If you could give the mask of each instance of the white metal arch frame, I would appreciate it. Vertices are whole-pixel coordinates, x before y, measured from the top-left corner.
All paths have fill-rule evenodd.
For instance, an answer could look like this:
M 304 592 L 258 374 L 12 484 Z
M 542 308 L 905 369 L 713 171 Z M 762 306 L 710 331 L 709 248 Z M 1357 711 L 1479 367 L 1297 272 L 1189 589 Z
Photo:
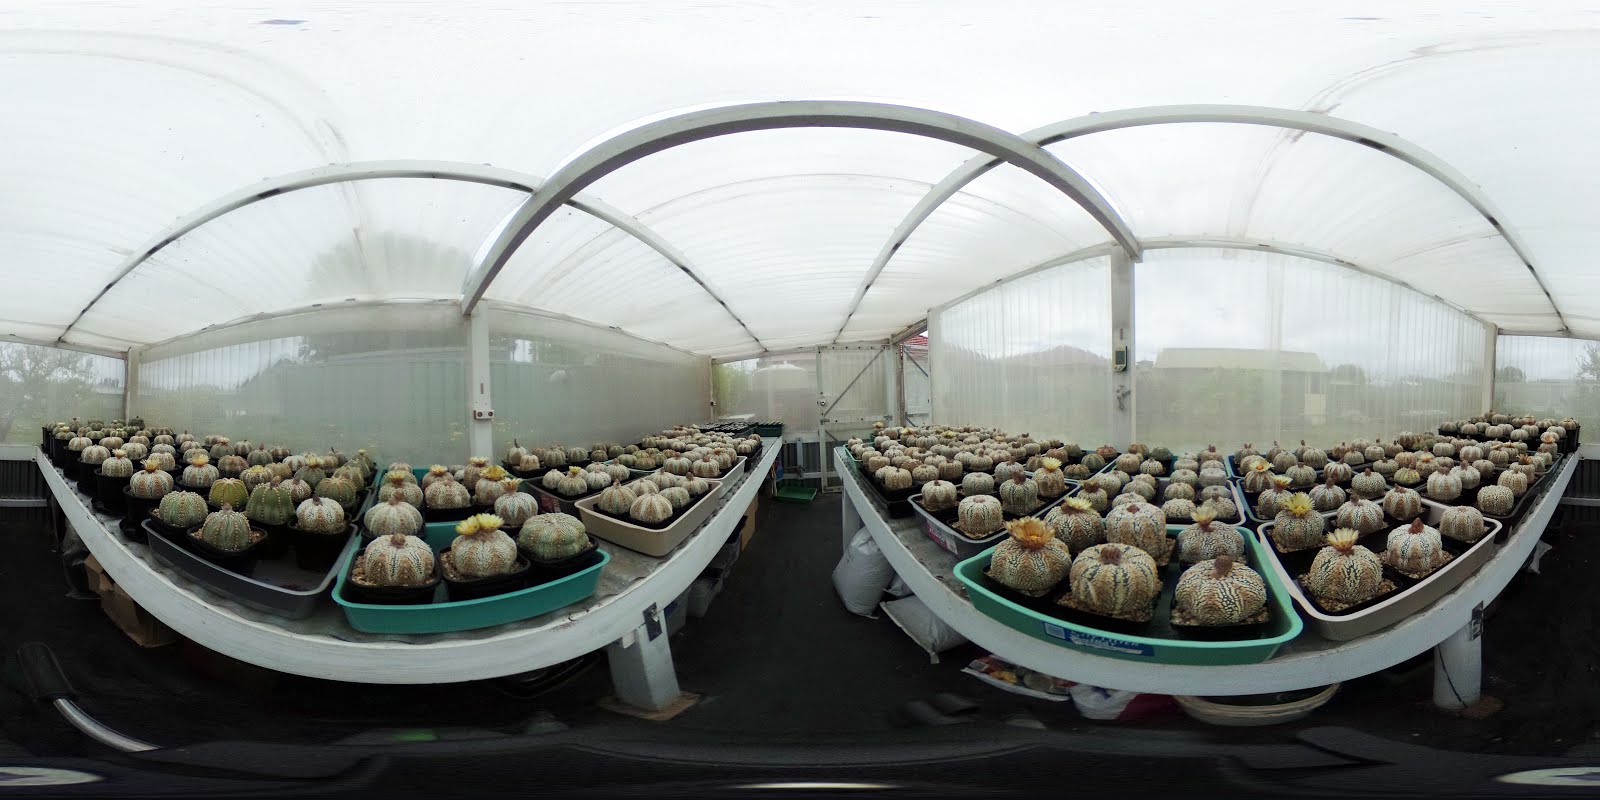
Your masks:
M 982 159 L 1015 164 L 1066 194 L 1098 221 L 1133 260 L 1139 257 L 1139 246 L 1130 229 L 1106 199 L 1078 173 L 1040 147 L 1012 133 L 951 114 L 891 104 L 845 101 L 795 101 L 747 104 L 687 113 L 636 128 L 596 145 L 567 163 L 519 209 L 484 255 L 483 263 L 470 275 L 463 288 L 463 311 L 470 314 L 514 252 L 546 218 L 575 194 L 611 172 L 647 156 L 679 145 L 730 134 L 783 128 L 818 127 L 870 129 L 926 136 L 983 151 Z
M 328 165 L 270 178 L 219 198 L 174 222 L 124 259 L 109 282 L 78 313 L 52 345 L 72 347 L 64 339 L 83 318 L 112 288 L 155 254 L 206 223 L 244 207 L 282 194 L 316 187 L 356 181 L 407 178 L 449 180 L 497 187 L 535 194 L 543 183 L 539 178 L 513 170 L 466 163 L 424 160 L 387 160 Z M 664 257 L 693 280 L 729 313 L 758 346 L 762 345 L 746 325 L 710 287 L 685 255 L 638 219 L 596 198 L 575 194 L 564 203 L 618 228 Z
M 1258 106 L 1217 104 L 1196 104 L 1134 108 L 1082 116 L 1046 125 L 1020 135 L 1042 147 L 1084 135 L 1144 126 L 1186 123 L 1216 123 L 1245 124 L 1292 129 L 1334 137 L 1377 150 L 1427 173 L 1469 203 L 1506 241 L 1541 288 L 1560 322 L 1563 336 L 1571 332 L 1550 291 L 1534 267 L 1528 246 L 1501 216 L 1484 192 L 1461 172 L 1427 150 L 1403 138 L 1366 125 L 1318 113 Z M 1003 162 L 980 154 L 967 161 L 935 186 L 903 219 L 870 265 L 835 336 L 837 341 L 882 270 L 922 223 L 963 188 Z M 1375 270 L 1363 269 L 1367 273 L 1384 277 Z

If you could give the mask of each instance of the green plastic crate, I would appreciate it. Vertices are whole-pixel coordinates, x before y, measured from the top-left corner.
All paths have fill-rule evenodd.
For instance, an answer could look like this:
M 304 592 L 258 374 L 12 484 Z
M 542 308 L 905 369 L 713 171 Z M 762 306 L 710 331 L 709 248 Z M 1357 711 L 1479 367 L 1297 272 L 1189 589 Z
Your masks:
M 1043 641 L 1097 655 L 1128 660 L 1180 665 L 1214 666 L 1259 663 L 1272 657 L 1282 644 L 1296 638 L 1303 629 L 1303 624 L 1272 569 L 1261 567 L 1269 557 L 1256 537 L 1241 529 L 1250 551 L 1250 566 L 1260 573 L 1268 588 L 1268 605 L 1272 612 L 1266 637 L 1247 641 L 1202 641 L 1189 639 L 1131 635 L 1105 631 L 1048 616 L 1015 604 L 989 590 L 984 583 L 983 572 L 988 568 L 991 552 L 987 551 L 956 564 L 955 575 L 967 589 L 969 600 L 983 613 L 1008 627 Z M 1164 619 L 1170 607 L 1170 592 L 1165 590 L 1155 619 Z M 1175 535 L 1183 526 L 1168 526 L 1169 535 Z
M 600 561 L 589 568 L 552 582 L 495 596 L 465 601 L 444 602 L 446 589 L 442 580 L 436 591 L 436 602 L 426 605 L 390 605 L 351 603 L 342 597 L 352 561 L 362 550 L 358 547 L 341 560 L 333 593 L 335 601 L 342 607 L 351 626 L 364 632 L 415 634 L 460 631 L 493 626 L 535 617 L 581 601 L 593 595 L 597 589 L 601 572 L 610 561 L 610 555 L 602 549 Z M 455 522 L 426 523 L 423 537 L 436 552 L 447 549 L 455 538 Z

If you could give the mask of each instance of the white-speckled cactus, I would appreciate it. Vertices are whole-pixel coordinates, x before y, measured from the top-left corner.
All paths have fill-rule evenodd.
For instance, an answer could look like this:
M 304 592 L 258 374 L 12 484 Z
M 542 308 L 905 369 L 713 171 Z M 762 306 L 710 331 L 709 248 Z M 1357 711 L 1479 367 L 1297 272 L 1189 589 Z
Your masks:
M 296 511 L 296 523 L 299 529 L 306 532 L 330 534 L 342 533 L 347 527 L 346 518 L 343 508 L 339 503 L 318 497 L 310 497 L 300 504 Z
M 1065 578 L 1072 563 L 1072 557 L 1067 545 L 1055 537 L 1054 532 L 1038 518 L 1028 517 L 1005 524 L 1010 536 L 992 550 L 987 575 L 995 581 L 1027 596 L 1040 597 L 1045 595 Z
M 1382 529 L 1384 524 L 1383 509 L 1376 503 L 1360 497 L 1353 497 L 1337 509 L 1336 521 L 1337 527 L 1354 529 L 1363 535 L 1374 533 Z
M 955 526 L 957 530 L 970 538 L 981 539 L 999 531 L 1004 527 L 1003 509 L 999 500 L 989 495 L 975 495 L 964 498 L 958 505 L 958 520 Z
M 1481 539 L 1487 533 L 1487 526 L 1482 514 L 1478 509 L 1467 506 L 1458 506 L 1445 509 L 1441 517 L 1438 527 L 1441 534 L 1463 542 L 1472 543 Z
M 1193 563 L 1216 558 L 1225 555 L 1236 558 L 1242 557 L 1247 546 L 1243 534 L 1233 525 L 1216 521 L 1215 509 L 1209 508 L 1199 508 L 1193 514 L 1194 523 L 1184 528 L 1177 537 L 1176 549 L 1180 562 Z
M 363 519 L 366 530 L 379 537 L 385 537 L 393 535 L 417 536 L 423 529 L 424 521 L 420 511 L 397 494 L 392 494 L 387 501 L 377 503 L 368 509 Z
M 1072 598 L 1088 610 L 1107 616 L 1130 618 L 1146 618 L 1162 584 L 1157 563 L 1147 552 L 1135 546 L 1117 543 L 1108 543 L 1084 549 L 1073 561 L 1069 571 Z
M 396 533 L 388 536 L 380 536 L 367 545 L 361 556 L 363 578 L 370 584 L 389 587 L 407 587 L 422 586 L 434 581 L 435 558 L 431 547 L 422 539 L 414 535 Z
M 1359 536 L 1357 531 L 1342 527 L 1327 536 L 1328 545 L 1318 553 L 1305 577 L 1306 586 L 1319 602 L 1352 605 L 1364 602 L 1378 595 L 1382 581 L 1382 562 L 1376 554 L 1357 543 Z
M 1437 569 L 1445 563 L 1446 557 L 1439 532 L 1419 518 L 1412 521 L 1410 525 L 1396 528 L 1389 533 L 1386 542 L 1386 560 L 1390 566 L 1409 576 L 1420 577 Z

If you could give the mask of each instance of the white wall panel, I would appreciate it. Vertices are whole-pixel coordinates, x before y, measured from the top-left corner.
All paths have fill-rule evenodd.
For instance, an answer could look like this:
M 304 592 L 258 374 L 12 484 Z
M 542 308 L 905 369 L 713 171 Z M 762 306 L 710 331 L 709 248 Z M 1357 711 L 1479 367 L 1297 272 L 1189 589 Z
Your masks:
M 1189 450 L 1213 443 L 1220 447 L 1306 440 L 1326 447 L 1354 437 L 1389 438 L 1403 430 L 1423 430 L 1443 419 L 1481 413 L 1486 326 L 1438 302 L 1386 281 L 1325 263 L 1253 251 L 1195 249 L 1153 251 L 1135 268 L 1136 372 L 1135 436 L 1148 444 Z
M 214 433 L 261 442 L 281 443 L 298 450 L 335 447 L 347 453 L 363 447 L 383 461 L 403 460 L 415 465 L 462 462 L 466 457 L 466 359 L 464 319 L 455 304 L 417 304 L 345 309 L 283 317 L 150 348 L 143 355 L 132 410 L 148 420 L 199 435 Z
M 0 444 L 37 444 L 40 440 L 40 427 L 58 421 L 100 419 L 122 418 L 126 363 L 120 359 L 48 347 L 15 343 L 0 343 Z
M 709 360 L 619 333 L 582 324 L 535 315 L 495 310 L 490 319 L 491 372 L 493 383 L 495 457 L 516 441 L 528 447 L 555 444 L 587 447 L 596 442 L 633 443 L 642 436 L 671 425 L 703 422 L 709 415 Z
M 817 431 L 820 411 L 817 377 L 818 359 L 815 350 L 718 364 L 713 367 L 713 389 L 718 417 L 742 417 L 757 421 L 783 422 L 786 435 Z
M 1110 362 L 1111 350 L 1109 262 L 1103 257 L 1033 273 L 931 314 L 929 328 L 934 421 L 941 424 L 998 426 L 1008 431 L 1060 437 L 1092 446 L 1110 438 Z
M 1600 423 L 1600 341 L 1545 337 L 1505 336 L 1497 336 L 1497 365 L 1495 383 L 1495 410 L 1510 414 L 1531 414 L 1541 418 L 1575 417 L 1588 431 L 1598 430 L 1594 426 Z

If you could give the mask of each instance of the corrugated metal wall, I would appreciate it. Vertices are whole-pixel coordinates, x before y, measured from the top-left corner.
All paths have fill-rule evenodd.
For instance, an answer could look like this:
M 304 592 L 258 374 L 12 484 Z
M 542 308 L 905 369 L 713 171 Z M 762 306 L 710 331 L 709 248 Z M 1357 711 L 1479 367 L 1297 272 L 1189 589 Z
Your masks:
M 0 343 L 0 444 L 39 444 L 42 425 L 77 417 L 83 420 L 94 418 L 107 420 L 122 417 L 125 380 L 125 362 L 120 359 L 68 350 L 18 343 Z
M 496 310 L 490 318 L 495 444 L 497 452 L 509 447 L 513 438 L 528 446 L 555 444 L 586 447 L 595 442 L 635 442 L 643 435 L 670 425 L 698 423 L 709 418 L 710 360 L 605 329 L 546 317 Z
M 1110 437 L 1110 361 L 1111 352 L 1109 259 L 1098 258 L 1036 272 L 930 314 L 929 327 L 933 421 L 938 423 L 987 425 L 1038 436 L 1058 436 L 1090 445 Z

